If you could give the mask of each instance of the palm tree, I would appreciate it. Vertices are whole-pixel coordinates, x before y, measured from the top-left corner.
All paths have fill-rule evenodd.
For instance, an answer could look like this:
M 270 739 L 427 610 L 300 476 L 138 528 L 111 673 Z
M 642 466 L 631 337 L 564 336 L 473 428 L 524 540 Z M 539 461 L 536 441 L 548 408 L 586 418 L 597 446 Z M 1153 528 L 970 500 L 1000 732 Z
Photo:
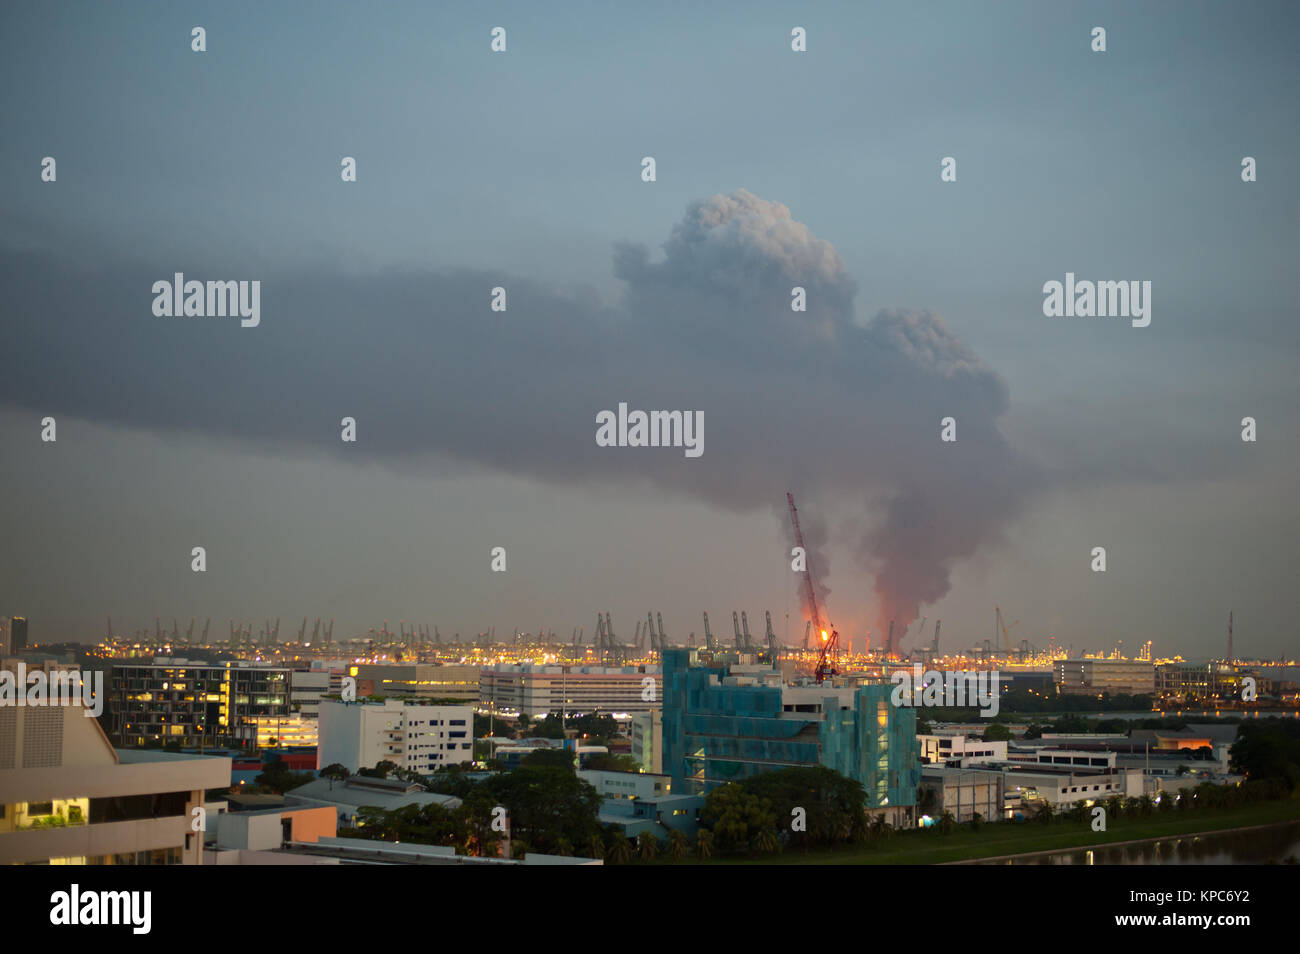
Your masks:
M 764 827 L 756 836 L 754 840 L 754 849 L 761 854 L 772 854 L 780 851 L 780 844 L 774 832 L 770 829 Z
M 655 836 L 649 832 L 642 832 L 637 839 L 637 847 L 641 860 L 648 862 L 653 861 L 656 857 L 658 848 Z
M 555 855 L 567 857 L 573 854 L 572 846 L 566 837 L 562 836 L 556 839 L 553 849 Z
M 687 848 L 687 841 L 685 836 L 680 830 L 674 829 L 669 832 L 667 839 L 667 852 L 669 857 L 673 862 L 677 863 L 681 862 L 685 855 Z
M 711 858 L 713 847 L 713 836 L 711 832 L 706 829 L 701 829 L 697 835 L 697 852 L 700 860 L 707 861 Z
M 620 830 L 613 835 L 607 851 L 606 858 L 611 864 L 625 864 L 630 861 L 632 854 L 632 847 L 625 834 Z
M 606 848 L 604 840 L 599 833 L 593 833 L 590 837 L 588 844 L 588 852 L 591 858 L 596 859 L 603 859 L 605 856 Z

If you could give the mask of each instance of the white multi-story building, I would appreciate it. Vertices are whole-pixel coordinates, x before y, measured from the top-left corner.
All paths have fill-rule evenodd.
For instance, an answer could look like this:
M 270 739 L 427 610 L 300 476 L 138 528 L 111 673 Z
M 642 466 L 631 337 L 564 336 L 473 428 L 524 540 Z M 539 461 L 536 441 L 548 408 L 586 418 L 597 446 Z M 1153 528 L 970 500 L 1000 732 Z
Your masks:
M 660 773 L 662 769 L 662 711 L 656 710 L 651 712 L 632 715 L 630 722 L 631 755 L 641 766 L 644 771 L 651 773 Z
M 638 714 L 660 709 L 662 700 L 662 679 L 660 666 L 654 665 L 615 667 L 556 665 L 500 664 L 481 671 L 479 700 L 482 705 L 492 705 L 497 711 L 514 712 L 534 718 L 553 713 L 587 714 L 599 711 L 608 714 Z
M 438 706 L 391 699 L 381 703 L 321 701 L 319 722 L 318 769 L 337 763 L 354 772 L 387 761 L 425 775 L 445 766 L 472 761 L 473 754 L 473 712 L 470 706 Z
M 17 706 L 0 706 L 0 864 L 17 863 L 114 865 L 121 864 L 199 864 L 202 836 L 194 832 L 195 809 L 205 806 L 204 790 L 229 787 L 231 779 L 231 759 L 154 751 L 114 750 L 95 718 L 88 718 L 80 705 Z
M 319 717 L 319 708 L 322 697 L 333 692 L 338 692 L 341 685 L 342 671 L 335 677 L 330 670 L 322 668 L 314 668 L 310 670 L 294 670 L 290 676 L 290 708 L 297 711 L 303 718 L 314 720 Z
M 993 759 L 1003 760 L 1007 758 L 1008 745 L 1007 741 L 988 741 L 970 738 L 963 734 L 930 734 L 917 736 L 921 749 L 921 757 L 924 762 L 932 764 L 959 764 L 966 765 Z

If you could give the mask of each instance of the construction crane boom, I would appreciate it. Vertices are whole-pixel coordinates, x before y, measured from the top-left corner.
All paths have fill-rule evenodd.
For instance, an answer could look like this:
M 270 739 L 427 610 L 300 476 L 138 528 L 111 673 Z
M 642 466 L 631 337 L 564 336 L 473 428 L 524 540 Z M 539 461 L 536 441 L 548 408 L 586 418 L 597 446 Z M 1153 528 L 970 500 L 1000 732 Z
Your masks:
M 811 564 L 804 541 L 798 519 L 797 509 L 791 492 L 787 492 L 787 500 L 796 543 L 803 555 L 804 560 L 803 579 L 804 595 L 811 614 L 811 620 L 819 634 L 823 629 L 823 624 L 816 597 L 811 571 Z

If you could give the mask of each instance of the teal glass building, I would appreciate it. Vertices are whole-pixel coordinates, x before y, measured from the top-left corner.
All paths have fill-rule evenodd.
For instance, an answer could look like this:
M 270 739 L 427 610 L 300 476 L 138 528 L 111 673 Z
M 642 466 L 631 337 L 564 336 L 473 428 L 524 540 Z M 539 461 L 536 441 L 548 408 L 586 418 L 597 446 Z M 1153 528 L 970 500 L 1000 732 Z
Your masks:
M 870 685 L 842 688 L 782 685 L 771 667 L 737 666 L 733 653 L 700 664 L 699 650 L 677 649 L 663 652 L 663 772 L 671 776 L 673 793 L 701 794 L 728 782 L 785 767 L 823 765 L 862 783 L 867 795 L 867 809 L 908 809 L 915 806 L 920 773 L 920 752 L 914 709 L 891 704 L 891 685 Z M 755 684 L 724 684 L 728 676 L 739 676 L 738 682 Z

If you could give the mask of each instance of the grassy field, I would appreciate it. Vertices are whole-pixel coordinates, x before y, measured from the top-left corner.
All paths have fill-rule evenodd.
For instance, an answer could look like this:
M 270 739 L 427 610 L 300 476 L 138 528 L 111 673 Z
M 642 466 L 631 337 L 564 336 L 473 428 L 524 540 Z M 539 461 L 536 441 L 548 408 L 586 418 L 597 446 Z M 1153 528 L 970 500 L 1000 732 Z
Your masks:
M 987 824 L 973 832 L 966 825 L 945 836 L 934 829 L 899 832 L 892 837 L 873 845 L 850 845 L 840 849 L 745 857 L 715 857 L 708 864 L 934 864 L 1048 850 L 1094 848 L 1106 844 L 1300 820 L 1300 800 L 1268 802 L 1225 811 L 1200 810 L 1189 813 L 1154 814 L 1147 818 L 1124 818 L 1111 820 L 1105 832 L 1092 832 L 1090 824 L 1056 821 L 1047 826 L 1036 822 Z M 681 863 L 702 863 L 692 857 Z

